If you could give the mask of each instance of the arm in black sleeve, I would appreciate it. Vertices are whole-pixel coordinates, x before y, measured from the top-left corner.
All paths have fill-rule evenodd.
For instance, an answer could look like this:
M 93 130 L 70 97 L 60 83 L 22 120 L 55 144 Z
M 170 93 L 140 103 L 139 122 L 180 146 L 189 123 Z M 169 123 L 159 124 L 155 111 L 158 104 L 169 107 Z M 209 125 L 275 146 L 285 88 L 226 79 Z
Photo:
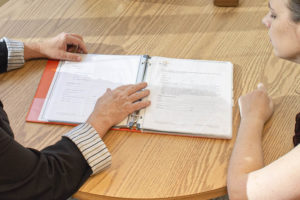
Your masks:
M 11 199 L 66 199 L 79 189 L 79 188 L 92 173 L 92 171 L 90 167 L 75 144 L 70 140 L 68 138 L 64 137 L 54 145 L 50 146 L 39 152 L 39 151 L 25 148 L 13 139 L 8 132 L 10 130 L 8 122 L 2 118 L 0 123 L 0 199 L 10 200 Z
M 83 124 L 73 129 L 69 132 L 69 136 L 65 136 L 55 144 L 40 151 L 24 147 L 14 140 L 12 136 L 13 135 L 5 112 L 0 105 L 0 195 L 0 199 L 10 200 L 11 199 L 25 200 L 40 199 L 66 199 L 76 192 L 92 173 L 98 172 L 106 167 L 110 165 L 110 153 L 101 153 L 107 151 L 106 147 L 101 139 L 100 145 L 102 149 L 98 150 L 88 146 L 79 146 L 87 140 L 81 137 L 87 132 L 94 131 L 89 124 Z M 96 162 L 94 157 L 100 156 Z M 93 151 L 86 151 L 89 147 Z M 95 139 L 91 138 L 94 143 Z M 93 144 L 93 147 L 98 145 Z
M 0 41 L 0 73 L 6 72 L 7 70 L 8 56 L 8 52 L 6 44 L 4 40 L 2 41 Z

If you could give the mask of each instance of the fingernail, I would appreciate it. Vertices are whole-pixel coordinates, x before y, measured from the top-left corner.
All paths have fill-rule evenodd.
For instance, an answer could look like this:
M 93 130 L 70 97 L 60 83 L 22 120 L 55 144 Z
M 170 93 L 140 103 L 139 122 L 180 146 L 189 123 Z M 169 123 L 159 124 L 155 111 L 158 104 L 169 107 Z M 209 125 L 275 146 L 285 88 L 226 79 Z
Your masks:
M 81 57 L 79 56 L 77 56 L 76 60 L 79 61 L 81 61 Z
M 263 83 L 259 83 L 257 86 L 259 89 L 259 87 L 263 87 L 264 86 Z

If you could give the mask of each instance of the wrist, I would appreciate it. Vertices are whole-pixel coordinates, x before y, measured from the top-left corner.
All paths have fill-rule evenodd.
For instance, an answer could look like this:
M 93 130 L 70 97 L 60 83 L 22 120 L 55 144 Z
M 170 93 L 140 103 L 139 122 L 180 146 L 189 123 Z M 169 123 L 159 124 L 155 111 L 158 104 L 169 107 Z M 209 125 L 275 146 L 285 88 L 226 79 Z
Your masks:
M 24 43 L 24 59 L 27 60 L 39 58 L 43 58 L 47 57 L 41 52 L 41 43 L 37 42 L 34 42 L 30 43 Z
M 241 123 L 252 124 L 258 126 L 262 126 L 263 128 L 265 121 L 263 119 L 256 117 L 242 117 L 241 119 Z
M 90 116 L 87 121 L 87 123 L 89 123 L 97 132 L 101 138 L 106 134 L 111 127 L 108 122 L 102 119 L 102 120 L 93 119 L 95 118 L 92 116 Z
M 238 133 L 239 136 L 237 137 L 244 137 L 246 136 L 249 140 L 249 137 L 253 139 L 253 137 L 256 138 L 261 138 L 263 132 L 264 126 L 264 120 L 263 120 L 259 118 L 253 118 L 247 117 L 249 118 L 241 118 L 241 120 Z

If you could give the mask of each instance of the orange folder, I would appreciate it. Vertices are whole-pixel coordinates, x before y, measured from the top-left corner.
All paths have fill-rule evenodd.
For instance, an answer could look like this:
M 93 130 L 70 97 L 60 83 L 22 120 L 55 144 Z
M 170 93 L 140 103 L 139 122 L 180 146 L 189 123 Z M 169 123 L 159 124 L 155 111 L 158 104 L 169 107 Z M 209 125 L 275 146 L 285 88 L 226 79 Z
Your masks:
M 52 81 L 54 77 L 59 61 L 53 60 L 48 60 L 47 64 L 42 76 L 35 95 L 26 118 L 26 121 L 30 122 L 47 123 L 53 123 L 39 120 L 39 116 L 41 112 L 44 103 L 49 89 Z M 65 123 L 60 123 L 63 124 Z

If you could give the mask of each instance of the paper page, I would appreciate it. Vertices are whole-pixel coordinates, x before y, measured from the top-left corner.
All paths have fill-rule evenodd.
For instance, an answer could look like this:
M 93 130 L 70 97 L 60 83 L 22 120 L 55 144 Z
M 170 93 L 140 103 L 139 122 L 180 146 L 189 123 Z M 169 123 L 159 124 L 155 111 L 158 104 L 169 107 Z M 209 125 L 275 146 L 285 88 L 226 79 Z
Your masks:
M 149 98 L 152 104 L 141 112 L 145 112 L 142 127 L 144 129 L 171 132 L 186 133 L 189 135 L 204 135 L 211 137 L 231 138 L 232 132 L 232 79 L 233 67 L 230 62 L 207 61 L 179 59 L 173 59 L 158 57 L 152 57 L 147 70 L 146 80 L 148 83 L 148 88 L 151 92 Z
M 115 89 L 118 86 L 126 84 L 134 84 L 136 81 L 140 60 L 140 56 L 129 56 L 107 55 L 96 55 L 91 54 L 87 55 L 82 55 L 82 62 L 73 62 L 65 61 L 57 70 L 51 86 L 48 93 L 40 118 L 50 121 L 73 123 L 80 123 L 85 122 L 92 111 L 98 98 L 104 94 L 107 88 Z

